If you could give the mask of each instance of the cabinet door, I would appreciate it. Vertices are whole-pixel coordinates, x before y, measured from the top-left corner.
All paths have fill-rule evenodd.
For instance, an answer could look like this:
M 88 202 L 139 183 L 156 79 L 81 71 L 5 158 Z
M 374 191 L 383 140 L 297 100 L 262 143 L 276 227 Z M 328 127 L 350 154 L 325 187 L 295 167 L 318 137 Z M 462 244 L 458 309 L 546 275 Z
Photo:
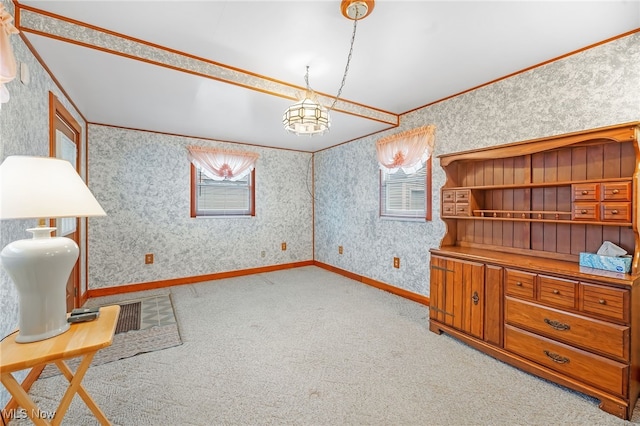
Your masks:
M 489 343 L 502 347 L 503 341 L 503 312 L 502 308 L 503 292 L 503 268 L 498 266 L 486 265 L 485 270 L 485 283 L 484 287 L 485 299 L 485 304 L 484 308 L 485 312 L 484 336 L 484 340 Z
M 482 339 L 484 327 L 484 306 L 485 302 L 484 289 L 484 264 L 444 258 L 436 256 L 431 256 L 430 318 L 462 331 L 475 337 Z

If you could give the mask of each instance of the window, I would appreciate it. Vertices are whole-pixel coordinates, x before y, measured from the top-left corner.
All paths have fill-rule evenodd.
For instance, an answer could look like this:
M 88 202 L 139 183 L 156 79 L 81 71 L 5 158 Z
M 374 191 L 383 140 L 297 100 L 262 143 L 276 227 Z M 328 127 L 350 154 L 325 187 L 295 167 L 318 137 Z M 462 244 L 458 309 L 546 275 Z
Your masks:
M 236 181 L 226 180 L 214 180 L 210 178 L 198 167 L 191 164 L 191 217 L 212 216 L 255 216 L 254 202 L 255 200 L 255 170 L 253 170 L 244 177 Z
M 431 158 L 429 158 L 422 168 L 418 169 L 415 173 L 407 174 L 400 168 L 394 173 L 390 173 L 386 170 L 380 170 L 380 216 L 385 217 L 408 218 L 431 220 Z

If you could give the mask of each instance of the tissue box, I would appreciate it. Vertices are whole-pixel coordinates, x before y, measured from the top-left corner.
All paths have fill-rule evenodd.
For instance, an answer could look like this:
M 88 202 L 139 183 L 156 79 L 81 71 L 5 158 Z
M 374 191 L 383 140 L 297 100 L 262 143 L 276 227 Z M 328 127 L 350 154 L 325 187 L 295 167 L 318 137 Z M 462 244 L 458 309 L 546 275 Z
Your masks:
M 617 272 L 629 273 L 631 267 L 632 257 L 630 256 L 625 256 L 617 257 L 597 255 L 597 254 L 581 252 L 579 256 L 579 265 L 594 268 Z

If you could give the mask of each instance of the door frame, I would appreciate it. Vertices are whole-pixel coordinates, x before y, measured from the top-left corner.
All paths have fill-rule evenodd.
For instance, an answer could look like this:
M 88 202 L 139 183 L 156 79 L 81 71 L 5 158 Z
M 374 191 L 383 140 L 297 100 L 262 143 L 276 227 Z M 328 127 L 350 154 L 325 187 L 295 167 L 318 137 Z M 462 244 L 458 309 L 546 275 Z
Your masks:
M 68 136 L 72 135 L 71 140 L 76 144 L 77 150 L 75 169 L 81 176 L 81 160 L 83 156 L 82 132 L 82 128 L 77 121 L 69 112 L 59 100 L 53 92 L 49 92 L 49 157 L 56 157 L 56 130 L 60 130 Z M 80 264 L 84 247 L 81 243 L 81 219 L 76 217 L 76 231 L 68 236 L 75 241 L 79 248 L 79 257 L 72 270 L 71 275 L 74 280 L 73 308 L 80 307 L 82 294 L 81 289 L 82 284 L 80 277 Z M 50 219 L 49 226 L 56 227 L 56 219 Z

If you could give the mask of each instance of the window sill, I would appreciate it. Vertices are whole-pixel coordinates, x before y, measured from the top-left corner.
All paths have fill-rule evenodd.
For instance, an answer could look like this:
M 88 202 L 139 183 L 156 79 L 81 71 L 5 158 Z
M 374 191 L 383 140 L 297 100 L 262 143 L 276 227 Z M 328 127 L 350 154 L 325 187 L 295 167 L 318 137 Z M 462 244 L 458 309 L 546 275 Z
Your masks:
M 383 216 L 379 216 L 380 220 L 391 221 L 413 222 L 420 223 L 424 223 L 429 222 L 423 217 L 409 217 Z
M 192 219 L 250 219 L 256 216 L 246 215 L 211 215 L 209 216 L 200 216 L 192 217 Z

